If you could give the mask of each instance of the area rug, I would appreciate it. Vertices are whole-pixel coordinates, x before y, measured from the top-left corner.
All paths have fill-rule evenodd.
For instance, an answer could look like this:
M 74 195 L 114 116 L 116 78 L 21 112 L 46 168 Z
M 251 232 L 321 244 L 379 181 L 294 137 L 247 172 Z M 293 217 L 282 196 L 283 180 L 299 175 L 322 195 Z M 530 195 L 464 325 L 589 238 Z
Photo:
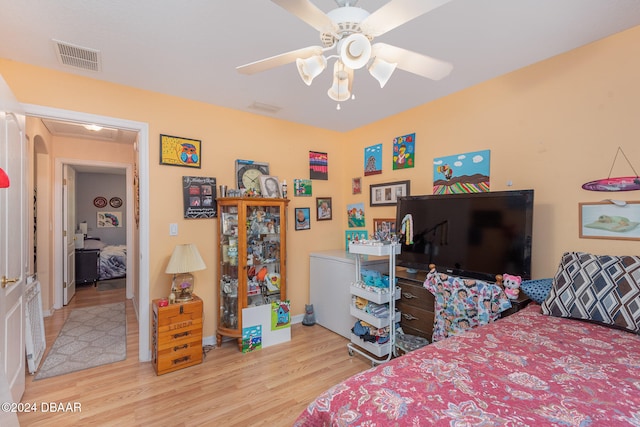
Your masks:
M 113 279 L 102 281 L 98 281 L 97 286 L 97 291 L 104 291 L 111 290 L 122 289 L 126 287 L 126 276 L 125 278 Z
M 126 358 L 126 327 L 125 302 L 121 302 L 82 308 L 73 309 L 36 375 L 35 380 L 61 375 L 86 369 L 123 360 Z

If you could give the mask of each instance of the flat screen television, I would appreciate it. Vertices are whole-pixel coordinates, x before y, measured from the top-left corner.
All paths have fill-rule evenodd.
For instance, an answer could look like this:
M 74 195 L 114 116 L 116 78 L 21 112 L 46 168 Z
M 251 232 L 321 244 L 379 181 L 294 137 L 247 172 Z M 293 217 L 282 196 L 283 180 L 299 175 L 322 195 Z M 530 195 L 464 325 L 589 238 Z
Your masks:
M 490 281 L 495 281 L 495 275 L 507 273 L 521 276 L 523 280 L 531 279 L 531 259 L 534 191 L 530 190 L 516 190 L 466 194 L 431 195 L 399 197 L 397 202 L 396 227 L 400 232 L 403 219 L 410 213 L 413 222 L 412 243 L 407 244 L 406 237 L 402 239 L 402 251 L 397 257 L 397 265 L 412 269 L 428 270 L 430 264 L 435 264 L 438 271 L 460 276 Z

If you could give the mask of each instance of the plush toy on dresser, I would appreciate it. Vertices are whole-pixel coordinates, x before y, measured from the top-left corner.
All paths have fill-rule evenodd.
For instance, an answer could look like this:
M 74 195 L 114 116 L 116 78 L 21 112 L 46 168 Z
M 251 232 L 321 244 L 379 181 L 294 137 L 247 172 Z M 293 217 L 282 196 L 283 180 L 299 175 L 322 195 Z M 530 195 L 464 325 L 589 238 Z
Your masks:
M 519 296 L 520 288 L 522 280 L 521 276 L 516 276 L 507 274 L 503 274 L 503 281 L 504 291 L 507 297 L 512 300 L 516 300 Z

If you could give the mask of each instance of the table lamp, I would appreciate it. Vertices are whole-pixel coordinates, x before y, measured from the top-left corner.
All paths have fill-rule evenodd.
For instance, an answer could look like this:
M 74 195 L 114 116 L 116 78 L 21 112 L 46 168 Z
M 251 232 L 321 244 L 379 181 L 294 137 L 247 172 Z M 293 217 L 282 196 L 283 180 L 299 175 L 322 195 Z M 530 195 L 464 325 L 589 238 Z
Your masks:
M 175 301 L 180 302 L 188 301 L 193 299 L 194 278 L 191 272 L 196 271 L 203 270 L 207 267 L 194 244 L 182 244 L 176 246 L 168 263 L 165 273 L 174 275 L 172 285 L 171 291 L 175 296 Z

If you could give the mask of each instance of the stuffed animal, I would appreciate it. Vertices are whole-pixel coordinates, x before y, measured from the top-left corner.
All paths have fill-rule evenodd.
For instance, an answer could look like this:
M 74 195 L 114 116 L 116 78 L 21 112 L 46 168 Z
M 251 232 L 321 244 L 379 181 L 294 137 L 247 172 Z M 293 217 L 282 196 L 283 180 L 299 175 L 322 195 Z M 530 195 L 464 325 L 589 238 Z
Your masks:
M 302 324 L 306 326 L 311 326 L 315 324 L 316 322 L 313 304 L 305 304 L 305 312 Z
M 522 282 L 521 276 L 516 276 L 507 274 L 503 274 L 503 281 L 504 291 L 506 295 L 509 299 L 514 300 L 518 298 L 520 290 L 520 286 Z

